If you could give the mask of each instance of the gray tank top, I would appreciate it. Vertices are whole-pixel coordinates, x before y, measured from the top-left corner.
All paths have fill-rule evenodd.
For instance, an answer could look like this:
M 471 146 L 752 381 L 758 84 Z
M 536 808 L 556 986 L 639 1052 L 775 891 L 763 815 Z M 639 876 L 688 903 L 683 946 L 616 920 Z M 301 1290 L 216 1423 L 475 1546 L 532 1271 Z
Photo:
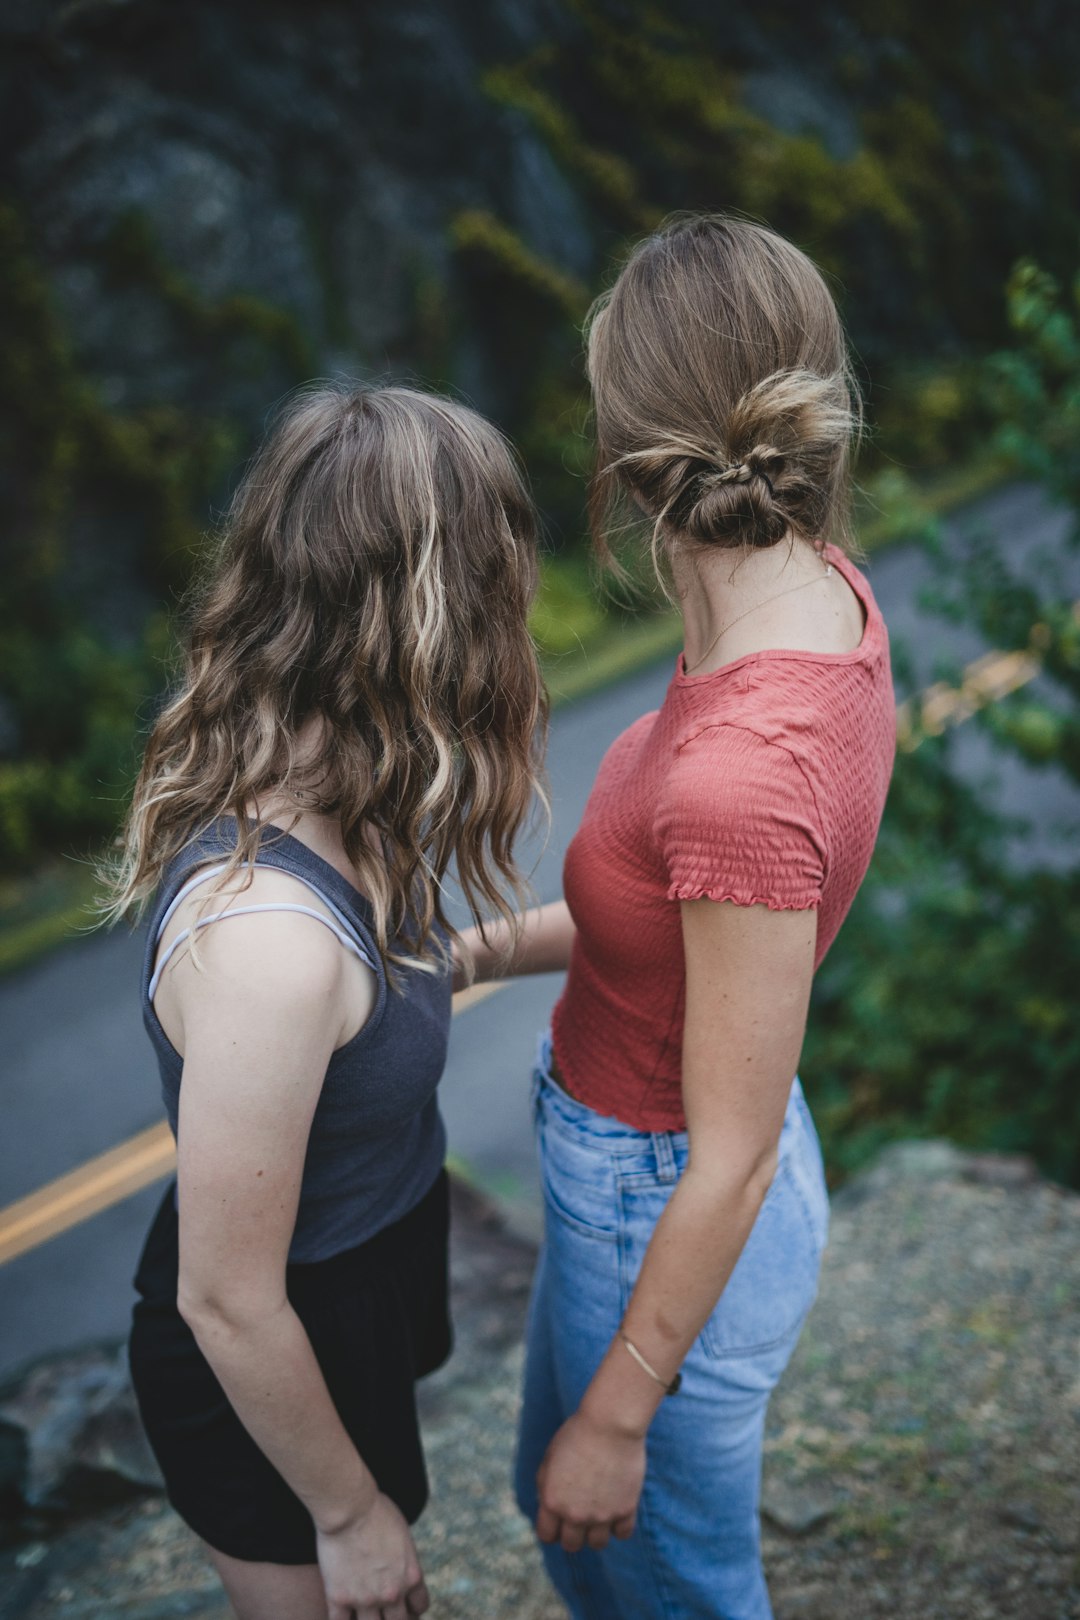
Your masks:
M 363 1242 L 406 1214 L 430 1189 L 444 1163 L 446 1140 L 435 1092 L 445 1064 L 450 1018 L 451 974 L 400 969 L 400 989 L 390 989 L 375 945 L 370 904 L 345 878 L 301 842 L 275 828 L 265 828 L 256 862 L 291 874 L 316 891 L 333 912 L 336 932 L 344 945 L 369 962 L 378 979 L 376 1006 L 362 1030 L 331 1056 L 311 1125 L 290 1262 L 316 1262 Z M 202 834 L 167 870 L 151 912 L 141 985 L 143 1020 L 158 1057 L 165 1110 L 176 1135 L 183 1062 L 159 1023 L 152 1004 L 156 949 L 171 906 L 198 868 L 220 864 L 235 847 L 236 825 L 225 817 Z M 235 907 L 214 926 L 226 927 Z

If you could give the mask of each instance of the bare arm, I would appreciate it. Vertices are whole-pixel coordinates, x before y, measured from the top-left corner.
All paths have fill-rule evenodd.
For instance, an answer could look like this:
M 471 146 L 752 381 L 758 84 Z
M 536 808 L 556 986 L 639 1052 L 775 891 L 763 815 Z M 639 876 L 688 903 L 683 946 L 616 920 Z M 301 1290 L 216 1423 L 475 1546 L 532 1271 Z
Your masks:
M 306 1334 L 285 1293 L 285 1267 L 295 1222 L 307 1141 L 326 1066 L 346 1019 L 341 993 L 345 954 L 320 926 L 287 913 L 236 918 L 205 931 L 199 970 L 186 958 L 179 967 L 175 989 L 183 1021 L 184 1065 L 178 1138 L 180 1264 L 178 1305 L 246 1429 L 311 1512 L 332 1620 L 380 1612 L 404 1620 L 406 1593 L 422 1603 L 422 1576 L 405 1521 L 375 1483 L 339 1418 Z
M 816 938 L 817 911 L 780 911 L 702 900 L 681 904 L 687 984 L 683 1050 L 683 1092 L 690 1142 L 690 1160 L 652 1236 L 623 1324 L 624 1331 L 659 1375 L 669 1382 L 718 1301 L 745 1243 L 776 1168 L 778 1141 L 804 1035 Z M 609 1533 L 630 1533 L 644 1470 L 644 1436 L 664 1393 L 615 1338 L 575 1413 L 555 1438 L 541 1472 L 540 1534 L 572 1550 L 584 1543 L 601 1546 Z
M 528 910 L 524 915 L 522 933 L 510 959 L 506 962 L 506 953 L 511 941 L 510 931 L 506 923 L 500 920 L 485 925 L 483 938 L 477 927 L 464 930 L 455 946 L 455 990 L 464 988 L 467 980 L 464 962 L 471 959 L 474 965 L 473 982 L 486 982 L 493 978 L 562 971 L 568 969 L 575 930 L 566 902 L 562 899 Z

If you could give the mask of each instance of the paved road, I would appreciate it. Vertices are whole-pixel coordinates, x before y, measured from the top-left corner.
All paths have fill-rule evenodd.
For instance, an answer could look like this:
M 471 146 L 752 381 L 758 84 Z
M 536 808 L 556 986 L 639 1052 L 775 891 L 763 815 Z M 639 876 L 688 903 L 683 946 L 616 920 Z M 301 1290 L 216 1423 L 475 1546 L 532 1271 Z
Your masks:
M 116 934 L 76 941 L 40 964 L 0 984 L 3 1131 L 0 1135 L 0 1205 L 8 1203 L 161 1118 L 156 1080 L 135 1002 L 141 938 Z M 527 1103 L 529 1070 L 536 1037 L 559 990 L 557 976 L 517 982 L 456 1018 L 449 1067 L 442 1093 L 452 1148 L 490 1187 L 503 1193 L 522 1226 L 537 1222 L 537 1201 Z M 150 1188 L 0 1269 L 0 1375 L 37 1354 L 124 1332 L 137 1249 L 161 1189 Z M 563 852 L 580 816 L 600 756 L 609 741 L 635 717 L 660 703 L 671 668 L 668 661 L 555 715 L 549 757 L 554 817 L 551 837 L 538 860 L 534 882 L 542 900 L 558 896 Z M 875 562 L 869 572 L 895 641 L 909 646 L 919 685 L 933 678 L 946 658 L 963 662 L 986 649 L 970 633 L 928 616 L 918 603 L 929 572 L 920 554 L 898 549 Z M 1061 779 L 1009 766 L 993 790 L 997 803 L 1018 813 L 1037 813 L 1041 854 L 1058 850 L 1055 822 L 1080 808 Z M 1041 506 L 1029 489 L 1002 492 L 981 508 L 982 519 L 1013 535 L 1017 556 L 1032 565 L 1040 548 L 1060 549 L 1063 519 Z M 981 779 L 995 764 L 975 734 L 962 738 L 964 766 Z M 1080 597 L 1080 562 L 1076 564 L 1075 594 Z

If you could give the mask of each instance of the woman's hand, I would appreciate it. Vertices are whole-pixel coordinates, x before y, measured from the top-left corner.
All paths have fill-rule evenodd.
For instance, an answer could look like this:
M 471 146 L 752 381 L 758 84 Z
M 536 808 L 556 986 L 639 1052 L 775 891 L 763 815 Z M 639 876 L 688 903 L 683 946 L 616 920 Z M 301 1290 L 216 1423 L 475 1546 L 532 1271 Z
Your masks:
M 565 902 L 560 900 L 527 911 L 519 918 L 520 930 L 515 944 L 512 932 L 505 919 L 488 920 L 482 931 L 476 926 L 465 927 L 452 943 L 453 989 L 456 993 L 469 983 L 480 984 L 496 978 L 565 971 L 568 966 L 574 938 L 574 925 Z M 466 976 L 466 963 L 471 963 L 473 971 L 470 982 Z
M 409 1528 L 402 1514 L 389 1498 L 379 1493 L 365 1513 L 333 1531 L 317 1534 L 317 1557 L 327 1596 L 328 1620 L 389 1620 L 409 1620 L 426 1612 L 431 1604 Z
M 561 1426 L 551 1441 L 537 1475 L 540 1503 L 536 1527 L 541 1542 L 559 1542 L 566 1552 L 576 1552 L 584 1546 L 604 1548 L 612 1535 L 624 1540 L 632 1534 L 646 1467 L 645 1435 L 598 1427 L 581 1409 Z

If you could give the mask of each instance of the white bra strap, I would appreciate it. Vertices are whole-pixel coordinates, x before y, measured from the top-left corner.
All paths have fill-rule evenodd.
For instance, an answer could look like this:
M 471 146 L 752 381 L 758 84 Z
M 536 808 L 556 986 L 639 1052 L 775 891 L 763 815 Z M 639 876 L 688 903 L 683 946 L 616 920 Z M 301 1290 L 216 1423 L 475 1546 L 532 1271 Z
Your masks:
M 285 875 L 304 885 L 317 896 L 337 920 L 338 924 L 355 942 L 370 965 L 370 955 L 362 938 L 351 921 L 314 881 L 299 873 L 287 872 L 266 862 L 255 861 L 254 865 L 261 865 L 264 869 L 283 871 Z M 196 887 L 227 870 L 226 863 L 208 867 L 198 872 L 182 886 L 164 913 L 158 925 L 156 938 L 159 942 L 169 922 L 182 902 Z M 254 863 L 244 862 L 240 865 L 248 869 Z
M 181 887 L 164 913 L 158 925 L 155 942 L 159 942 L 169 922 L 183 901 L 195 888 L 226 870 L 225 863 L 201 869 Z
M 293 912 L 309 916 L 323 923 L 334 935 L 341 945 L 358 957 L 365 965 L 374 970 L 374 965 L 367 954 L 354 939 L 337 927 L 335 923 L 324 914 L 312 908 L 293 903 L 280 902 L 256 904 L 244 907 L 237 907 L 196 920 L 194 927 L 199 928 L 234 917 L 260 912 Z M 189 928 L 183 930 L 171 941 L 158 962 L 148 988 L 148 999 L 152 1002 L 164 971 L 177 948 L 195 931 Z
M 312 882 L 305 877 L 289 872 L 287 876 L 294 877 L 317 895 L 337 920 L 337 924 L 323 913 L 309 907 L 290 902 L 269 902 L 233 908 L 195 920 L 195 929 L 232 917 L 266 911 L 293 912 L 313 917 L 329 928 L 341 944 L 373 971 L 377 972 L 377 966 L 353 925 L 335 904 Z M 182 900 L 200 884 L 226 870 L 223 864 L 200 872 L 183 886 L 165 912 L 157 932 L 157 941 Z M 148 999 L 152 1004 L 163 973 L 176 950 L 192 933 L 194 929 L 188 928 L 181 931 L 170 943 L 158 960 L 148 987 Z M 272 866 L 271 870 L 283 870 Z
M 301 883 L 317 896 L 336 920 L 341 930 L 350 938 L 358 954 L 374 971 L 375 965 L 369 949 L 352 922 L 345 914 L 314 881 L 298 873 L 288 872 L 286 875 Z M 268 863 L 256 863 L 256 865 L 262 864 L 265 869 L 284 871 L 280 868 L 270 868 Z

